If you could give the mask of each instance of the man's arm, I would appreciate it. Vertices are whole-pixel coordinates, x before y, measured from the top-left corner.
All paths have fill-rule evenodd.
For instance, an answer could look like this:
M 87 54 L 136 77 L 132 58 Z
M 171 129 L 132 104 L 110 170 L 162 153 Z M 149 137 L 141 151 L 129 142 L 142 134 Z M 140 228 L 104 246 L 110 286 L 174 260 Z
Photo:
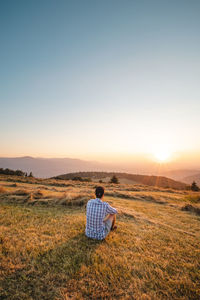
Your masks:
M 116 209 L 112 207 L 107 203 L 106 213 L 109 214 L 117 214 L 118 213 Z

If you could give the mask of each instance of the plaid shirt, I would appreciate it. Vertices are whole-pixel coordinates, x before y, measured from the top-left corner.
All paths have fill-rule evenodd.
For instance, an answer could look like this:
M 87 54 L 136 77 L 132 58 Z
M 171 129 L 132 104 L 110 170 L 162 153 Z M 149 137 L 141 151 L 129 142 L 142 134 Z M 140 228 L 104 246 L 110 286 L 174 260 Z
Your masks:
M 97 198 L 96 199 L 92 199 L 88 201 L 87 206 L 87 218 L 85 234 L 90 238 L 92 238 L 100 240 L 104 239 L 106 235 L 105 226 L 104 222 L 103 221 L 106 215 L 111 214 L 117 214 L 117 210 L 109 205 L 107 202 L 103 202 L 101 199 Z

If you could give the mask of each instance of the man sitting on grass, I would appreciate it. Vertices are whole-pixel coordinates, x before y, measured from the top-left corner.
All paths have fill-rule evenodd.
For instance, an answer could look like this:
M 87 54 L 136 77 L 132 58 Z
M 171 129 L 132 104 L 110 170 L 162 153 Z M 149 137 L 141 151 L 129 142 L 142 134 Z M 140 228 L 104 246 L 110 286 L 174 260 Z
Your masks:
M 87 237 L 99 240 L 101 240 L 105 238 L 111 230 L 113 230 L 117 228 L 115 225 L 117 210 L 109 205 L 107 202 L 103 202 L 102 200 L 104 196 L 104 188 L 100 186 L 95 189 L 96 199 L 92 199 L 88 201 L 87 206 L 87 217 L 86 228 L 85 233 Z

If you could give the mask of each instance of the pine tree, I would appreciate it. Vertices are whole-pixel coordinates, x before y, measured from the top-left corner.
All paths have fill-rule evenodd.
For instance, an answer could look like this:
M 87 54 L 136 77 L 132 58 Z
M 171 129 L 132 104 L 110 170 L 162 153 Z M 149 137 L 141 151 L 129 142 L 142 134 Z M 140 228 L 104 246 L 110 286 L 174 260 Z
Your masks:
M 119 182 L 118 178 L 114 175 L 113 176 L 110 180 L 110 183 L 113 183 L 118 184 Z
M 199 188 L 195 181 L 193 181 L 191 186 L 191 190 L 194 191 L 199 191 Z

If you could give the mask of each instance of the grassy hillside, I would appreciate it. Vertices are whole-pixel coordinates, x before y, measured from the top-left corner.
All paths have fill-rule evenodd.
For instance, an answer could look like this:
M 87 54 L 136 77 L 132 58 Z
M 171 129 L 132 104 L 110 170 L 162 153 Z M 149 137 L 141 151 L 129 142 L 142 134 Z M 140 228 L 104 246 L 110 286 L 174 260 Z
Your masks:
M 144 175 L 132 174 L 116 172 L 77 172 L 75 173 L 70 173 L 61 175 L 54 177 L 57 179 L 62 179 L 67 180 L 72 179 L 75 177 L 89 178 L 95 181 L 103 180 L 105 182 L 109 182 L 110 178 L 114 175 L 115 175 L 119 178 L 121 183 L 137 183 L 152 186 L 167 188 L 182 189 L 186 189 L 187 187 L 188 186 L 184 183 L 162 176 L 154 176 Z
M 87 183 L 70 181 L 46 180 L 0 176 L 0 299 L 130 299 L 199 299 L 200 293 L 200 257 L 199 242 L 200 234 L 199 230 L 200 220 L 199 212 L 200 206 L 200 193 L 160 188 L 151 186 L 122 184 L 116 185 L 105 183 L 106 194 L 104 199 L 119 210 L 117 219 L 118 229 L 110 234 L 104 241 L 89 240 L 84 234 L 85 224 L 85 205 L 88 199 L 93 196 L 95 183 Z

